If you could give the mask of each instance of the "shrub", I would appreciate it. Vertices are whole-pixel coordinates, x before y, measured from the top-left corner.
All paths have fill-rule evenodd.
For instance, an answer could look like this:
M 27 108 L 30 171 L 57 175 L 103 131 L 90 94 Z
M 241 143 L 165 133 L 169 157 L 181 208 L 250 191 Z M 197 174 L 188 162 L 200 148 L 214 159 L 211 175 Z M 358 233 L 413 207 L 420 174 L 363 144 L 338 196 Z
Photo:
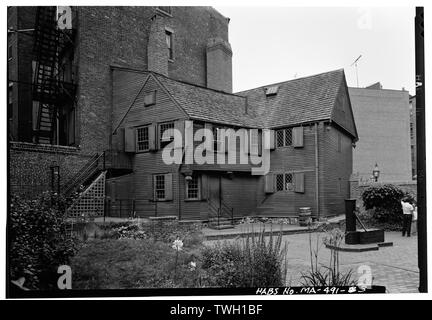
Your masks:
M 10 209 L 9 232 L 10 248 L 9 252 L 10 272 L 11 279 L 15 280 L 21 277 L 25 277 L 25 287 L 32 289 L 52 289 L 56 287 L 57 269 L 59 265 L 68 264 L 70 258 L 76 251 L 77 245 L 76 241 L 66 235 L 66 224 L 64 212 L 65 204 L 64 200 L 50 193 L 44 193 L 41 197 L 36 200 L 24 200 L 16 196 L 11 196 Z
M 362 194 L 362 198 L 365 209 L 369 210 L 373 209 L 373 218 L 379 222 L 400 223 L 402 222 L 402 210 L 400 201 L 403 197 L 407 196 L 410 200 L 414 200 L 414 197 L 410 194 L 391 184 L 384 184 L 386 185 L 371 186 L 364 190 Z
M 286 246 L 282 246 L 282 236 L 281 232 L 275 240 L 272 234 L 266 239 L 264 229 L 261 233 L 246 236 L 243 240 L 237 239 L 233 242 L 228 242 L 218 243 L 214 246 L 210 247 L 206 247 L 203 251 L 203 267 L 208 273 L 213 281 L 212 285 L 223 287 L 260 287 L 285 286 L 286 270 Z

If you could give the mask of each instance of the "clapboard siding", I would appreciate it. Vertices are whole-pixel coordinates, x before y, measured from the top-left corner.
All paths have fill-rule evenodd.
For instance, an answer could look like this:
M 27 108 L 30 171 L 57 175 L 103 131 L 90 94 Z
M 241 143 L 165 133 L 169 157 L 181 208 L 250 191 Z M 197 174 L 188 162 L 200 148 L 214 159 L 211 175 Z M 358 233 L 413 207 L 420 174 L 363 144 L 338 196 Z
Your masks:
M 352 140 L 349 136 L 345 134 L 335 126 L 330 126 L 322 131 L 322 145 L 320 149 L 321 153 L 320 205 L 322 215 L 336 215 L 345 213 L 344 204 L 344 199 L 349 198 L 349 178 L 352 172 Z M 339 139 L 340 136 L 340 151 L 338 151 Z

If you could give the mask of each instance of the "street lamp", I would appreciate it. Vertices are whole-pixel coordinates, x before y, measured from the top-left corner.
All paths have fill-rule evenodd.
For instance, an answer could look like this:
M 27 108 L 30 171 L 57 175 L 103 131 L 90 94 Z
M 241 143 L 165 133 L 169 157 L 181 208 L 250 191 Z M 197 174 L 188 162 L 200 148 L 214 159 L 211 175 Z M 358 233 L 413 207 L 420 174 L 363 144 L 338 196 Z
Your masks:
M 373 177 L 375 181 L 376 182 L 377 182 L 380 174 L 380 171 L 378 167 L 377 163 L 376 163 L 372 173 L 373 173 Z

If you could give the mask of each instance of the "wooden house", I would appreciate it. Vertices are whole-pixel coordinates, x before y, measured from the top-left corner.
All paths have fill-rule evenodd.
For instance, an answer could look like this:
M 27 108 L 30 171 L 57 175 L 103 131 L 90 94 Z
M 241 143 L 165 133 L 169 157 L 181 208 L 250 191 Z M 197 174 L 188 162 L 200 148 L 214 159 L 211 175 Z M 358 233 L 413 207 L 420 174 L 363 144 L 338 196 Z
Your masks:
M 133 209 L 138 216 L 165 215 L 176 216 L 180 219 L 206 220 L 219 211 L 235 217 L 263 215 L 271 217 L 297 216 L 301 207 L 310 207 L 315 217 L 338 215 L 344 212 L 344 199 L 349 197 L 348 179 L 352 171 L 352 148 L 357 139 L 357 135 L 343 69 L 262 87 L 234 94 L 219 91 L 172 79 L 158 73 L 113 67 L 112 86 L 113 94 L 111 148 L 129 154 L 133 165 L 133 173 L 107 180 L 107 195 L 113 204 L 133 199 Z M 162 136 L 162 132 L 175 128 L 184 133 L 185 121 L 193 121 L 193 132 L 201 128 L 211 129 L 213 133 L 222 128 L 242 129 L 259 129 L 261 135 L 264 129 L 272 129 L 270 160 L 270 171 L 265 175 L 251 175 L 251 164 L 200 164 L 194 163 L 166 164 L 162 159 L 163 148 L 172 140 Z M 241 156 L 239 150 L 235 157 Z M 214 146 L 221 141 L 214 141 Z

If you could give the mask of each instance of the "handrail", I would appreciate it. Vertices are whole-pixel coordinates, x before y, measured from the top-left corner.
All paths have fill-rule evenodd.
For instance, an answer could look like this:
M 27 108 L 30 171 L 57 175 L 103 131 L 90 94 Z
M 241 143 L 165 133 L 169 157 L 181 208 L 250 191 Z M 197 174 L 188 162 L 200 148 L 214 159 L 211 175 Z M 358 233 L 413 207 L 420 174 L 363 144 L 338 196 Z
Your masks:
M 93 174 L 97 171 L 98 167 L 99 160 L 103 155 L 103 153 L 99 154 L 96 154 L 91 158 L 89 160 L 80 170 L 79 169 L 76 175 L 75 175 L 64 184 L 63 187 L 64 188 L 63 193 L 67 195 L 68 194 L 75 188 L 76 188 L 78 183 L 80 183 L 84 182 L 83 179 L 87 178 L 91 175 L 89 174 Z

